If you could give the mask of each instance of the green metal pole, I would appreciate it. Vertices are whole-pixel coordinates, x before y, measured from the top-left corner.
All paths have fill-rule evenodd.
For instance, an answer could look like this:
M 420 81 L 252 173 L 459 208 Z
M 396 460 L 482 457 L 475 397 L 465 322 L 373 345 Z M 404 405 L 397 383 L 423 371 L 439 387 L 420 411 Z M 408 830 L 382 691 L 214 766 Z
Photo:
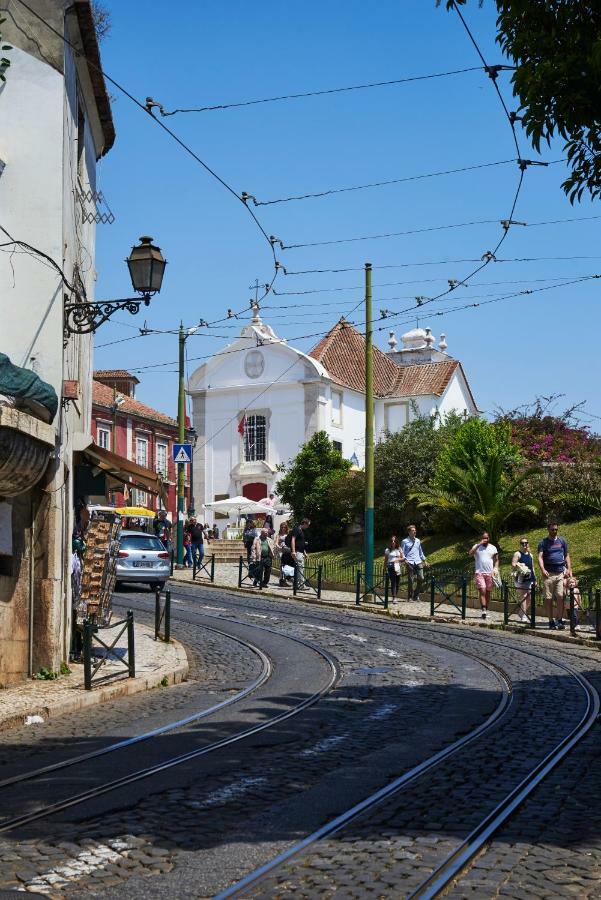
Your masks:
M 373 338 L 372 313 L 372 268 L 371 263 L 365 263 L 365 270 L 365 420 L 365 584 L 366 592 L 373 589 L 374 543 L 374 408 L 373 383 L 373 354 L 372 350 Z
M 179 379 L 178 402 L 178 441 L 182 444 L 185 440 L 185 387 L 184 380 L 185 334 L 183 325 L 180 321 L 179 336 Z M 185 477 L 185 464 L 179 462 L 177 474 L 177 564 L 183 567 L 184 559 L 183 537 L 184 521 L 184 499 Z

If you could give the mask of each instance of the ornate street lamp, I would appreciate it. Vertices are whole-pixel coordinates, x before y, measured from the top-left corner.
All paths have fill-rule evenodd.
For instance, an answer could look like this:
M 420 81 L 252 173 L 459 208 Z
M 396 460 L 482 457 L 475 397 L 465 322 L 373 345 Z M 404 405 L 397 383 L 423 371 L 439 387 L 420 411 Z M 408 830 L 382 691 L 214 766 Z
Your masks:
M 151 237 L 141 236 L 139 245 L 133 247 L 129 256 L 126 260 L 134 290 L 141 295 L 141 298 L 125 298 L 116 300 L 82 301 L 77 293 L 78 302 L 72 302 L 68 295 L 65 295 L 64 320 L 64 331 L 65 341 L 72 334 L 86 334 L 94 332 L 117 311 L 126 310 L 131 314 L 137 314 L 142 303 L 148 307 L 152 295 L 160 291 L 166 264 L 159 247 L 153 245 Z

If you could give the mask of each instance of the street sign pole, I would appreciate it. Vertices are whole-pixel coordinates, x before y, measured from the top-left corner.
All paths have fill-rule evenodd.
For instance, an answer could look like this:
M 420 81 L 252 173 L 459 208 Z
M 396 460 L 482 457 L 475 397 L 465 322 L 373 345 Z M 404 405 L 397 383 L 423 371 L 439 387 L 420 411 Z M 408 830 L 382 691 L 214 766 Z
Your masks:
M 185 395 L 184 372 L 185 344 L 185 334 L 183 324 L 180 321 L 179 336 L 179 377 L 178 400 L 178 440 L 181 445 L 185 440 Z M 184 548 L 183 544 L 184 526 L 184 501 L 185 479 L 185 465 L 177 462 L 177 564 L 183 567 L 184 559 Z
M 374 409 L 373 384 L 373 357 L 372 352 L 373 336 L 372 313 L 372 268 L 371 263 L 365 263 L 365 412 L 365 510 L 364 514 L 365 540 L 365 588 L 367 594 L 373 590 L 374 545 Z

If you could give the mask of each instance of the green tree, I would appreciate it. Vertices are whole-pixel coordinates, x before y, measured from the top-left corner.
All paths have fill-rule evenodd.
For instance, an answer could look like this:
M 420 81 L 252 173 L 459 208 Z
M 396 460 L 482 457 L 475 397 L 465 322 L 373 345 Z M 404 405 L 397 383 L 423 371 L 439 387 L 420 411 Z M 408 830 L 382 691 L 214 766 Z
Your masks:
M 510 422 L 501 420 L 492 424 L 481 418 L 471 418 L 461 424 L 450 441 L 446 443 L 439 457 L 436 475 L 436 487 L 442 491 L 452 490 L 455 481 L 456 469 L 471 469 L 477 462 L 492 459 L 498 460 L 502 472 L 507 473 L 522 461 L 520 451 L 512 441 Z
M 417 503 L 410 498 L 414 492 L 424 490 L 433 483 L 440 454 L 465 420 L 457 414 L 450 414 L 442 420 L 431 416 L 417 416 L 399 432 L 387 434 L 375 447 L 375 485 L 376 527 L 380 535 L 401 531 L 413 519 L 421 527 L 432 527 L 432 515 L 425 509 L 418 510 Z
M 515 476 L 506 475 L 506 463 L 501 453 L 496 452 L 480 458 L 471 459 L 468 463 L 447 467 L 444 474 L 445 489 L 438 484 L 429 489 L 414 496 L 420 506 L 433 507 L 462 522 L 476 532 L 488 531 L 494 544 L 499 545 L 501 531 L 511 518 L 523 513 L 537 513 L 538 501 L 530 500 L 524 495 L 524 486 L 537 470 L 530 468 Z
M 339 544 L 345 528 L 352 520 L 352 511 L 345 507 L 346 501 L 342 502 L 338 509 L 333 502 L 334 495 L 330 492 L 336 482 L 349 472 L 351 465 L 332 444 L 325 432 L 321 430 L 302 446 L 297 456 L 283 468 L 283 477 L 277 482 L 276 491 L 283 501 L 291 506 L 296 522 L 306 516 L 312 521 L 309 533 L 310 549 L 322 549 Z
M 562 187 L 572 203 L 588 191 L 592 199 L 601 196 L 601 6 L 597 0 L 495 0 L 497 9 L 497 42 L 516 67 L 512 77 L 513 91 L 519 100 L 522 123 L 534 147 L 538 152 L 543 141 L 549 144 L 555 135 L 564 140 L 571 172 Z M 446 0 L 447 10 L 464 5 L 468 0 Z

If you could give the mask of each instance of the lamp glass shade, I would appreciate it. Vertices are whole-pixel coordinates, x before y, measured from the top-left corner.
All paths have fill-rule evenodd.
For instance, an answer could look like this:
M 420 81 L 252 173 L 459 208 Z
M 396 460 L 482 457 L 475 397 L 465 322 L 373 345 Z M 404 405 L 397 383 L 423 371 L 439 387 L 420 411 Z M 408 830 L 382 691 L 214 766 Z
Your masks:
M 133 287 L 136 292 L 146 294 L 153 294 L 159 292 L 161 288 L 166 262 L 159 248 L 153 245 L 151 237 L 143 236 L 140 239 L 140 244 L 134 247 L 126 261 L 128 266 Z

